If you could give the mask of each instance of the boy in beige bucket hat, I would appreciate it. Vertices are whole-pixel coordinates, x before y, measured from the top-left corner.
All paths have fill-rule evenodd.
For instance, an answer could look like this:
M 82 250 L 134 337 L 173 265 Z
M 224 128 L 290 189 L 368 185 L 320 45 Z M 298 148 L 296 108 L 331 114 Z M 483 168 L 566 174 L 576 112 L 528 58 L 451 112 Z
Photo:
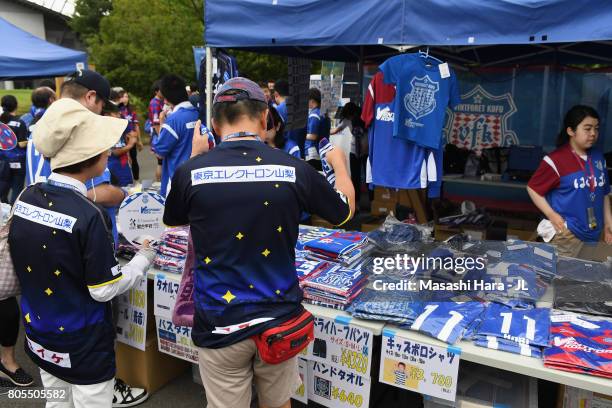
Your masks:
M 25 351 L 39 367 L 43 384 L 47 388 L 68 388 L 67 398 L 61 406 L 96 407 L 111 408 L 113 399 L 113 380 L 115 375 L 114 332 L 110 300 L 132 287 L 148 268 L 155 254 L 147 245 L 126 265 L 121 268 L 115 257 L 106 212 L 87 198 L 86 180 L 100 175 L 105 169 L 110 149 L 117 141 L 128 124 L 126 120 L 96 115 L 73 99 L 61 99 L 53 104 L 38 123 L 33 135 L 33 140 L 41 154 L 50 159 L 52 172 L 46 183 L 38 183 L 27 188 L 16 201 L 9 237 L 11 255 L 22 289 L 21 307 L 26 334 Z M 47 407 L 60 406 L 54 402 L 48 402 Z

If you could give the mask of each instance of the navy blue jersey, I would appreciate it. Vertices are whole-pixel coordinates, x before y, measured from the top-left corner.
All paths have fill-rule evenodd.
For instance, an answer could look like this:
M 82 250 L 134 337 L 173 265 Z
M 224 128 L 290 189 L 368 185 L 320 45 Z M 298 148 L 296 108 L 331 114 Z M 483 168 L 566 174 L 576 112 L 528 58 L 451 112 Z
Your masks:
M 69 188 L 43 183 L 39 183 L 27 188 L 16 203 L 9 238 L 11 257 L 22 288 L 21 307 L 26 336 L 26 351 L 37 365 L 54 376 L 74 384 L 95 384 L 112 379 L 115 374 L 114 340 L 115 334 L 110 303 L 103 303 L 93 300 L 88 289 L 107 285 L 122 278 L 121 270 L 114 256 L 111 233 L 105 212 L 85 197 L 85 186 L 80 193 Z
M 520 344 L 530 345 L 534 346 L 547 347 L 549 343 L 550 319 L 550 309 L 546 308 L 538 308 L 522 310 L 513 309 L 496 303 L 491 303 L 487 309 L 482 323 L 479 328 L 477 337 L 494 336 Z
M 308 164 L 285 153 L 254 140 L 226 141 L 207 154 L 194 157 L 178 169 L 172 180 L 172 186 L 166 202 L 164 221 L 167 225 L 190 225 L 196 251 L 194 300 L 196 308 L 193 336 L 194 343 L 200 347 L 216 348 L 231 345 L 276 324 L 275 320 L 289 317 L 301 310 L 302 293 L 299 287 L 295 264 L 295 250 L 300 216 L 303 211 L 319 215 L 335 224 L 341 224 L 350 218 L 350 210 L 344 199 Z

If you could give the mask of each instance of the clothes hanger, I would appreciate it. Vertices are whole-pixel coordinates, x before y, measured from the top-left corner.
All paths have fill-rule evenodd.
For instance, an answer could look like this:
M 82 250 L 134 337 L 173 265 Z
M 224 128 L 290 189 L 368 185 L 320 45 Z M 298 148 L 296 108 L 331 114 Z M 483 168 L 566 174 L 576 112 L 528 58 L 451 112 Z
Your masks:
M 426 60 L 428 60 L 430 59 L 442 64 L 444 62 L 437 58 L 429 54 L 429 47 L 426 47 L 426 51 L 419 50 L 419 55 Z

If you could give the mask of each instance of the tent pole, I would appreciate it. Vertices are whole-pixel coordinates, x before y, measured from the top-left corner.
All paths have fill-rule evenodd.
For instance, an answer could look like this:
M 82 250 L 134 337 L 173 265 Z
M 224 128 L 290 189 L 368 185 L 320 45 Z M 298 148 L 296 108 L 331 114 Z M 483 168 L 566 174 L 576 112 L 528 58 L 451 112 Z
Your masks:
M 359 79 L 359 100 L 357 104 L 360 105 L 363 103 L 364 97 L 363 93 L 364 75 L 364 47 L 360 45 L 359 52 L 359 61 L 358 65 Z
M 212 48 L 207 46 L 206 49 L 206 125 L 212 129 L 211 119 L 212 113 L 213 92 L 212 87 Z

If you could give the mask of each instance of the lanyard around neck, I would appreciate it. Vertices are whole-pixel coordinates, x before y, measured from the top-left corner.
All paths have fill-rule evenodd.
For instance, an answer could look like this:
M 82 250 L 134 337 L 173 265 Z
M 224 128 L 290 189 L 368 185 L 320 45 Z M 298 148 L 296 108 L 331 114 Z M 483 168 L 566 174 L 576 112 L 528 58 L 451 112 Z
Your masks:
M 586 161 L 590 171 L 588 174 L 586 168 L 582 161 L 582 160 L 578 154 L 573 150 L 571 150 L 585 176 L 587 185 L 589 186 L 591 193 L 595 193 L 596 182 L 594 168 L 591 157 L 587 153 L 587 159 Z
M 237 133 L 232 133 L 228 135 L 222 137 L 222 141 L 226 141 L 239 138 L 246 137 L 254 137 L 257 141 L 261 141 L 261 139 L 258 134 L 251 132 L 235 132 Z

